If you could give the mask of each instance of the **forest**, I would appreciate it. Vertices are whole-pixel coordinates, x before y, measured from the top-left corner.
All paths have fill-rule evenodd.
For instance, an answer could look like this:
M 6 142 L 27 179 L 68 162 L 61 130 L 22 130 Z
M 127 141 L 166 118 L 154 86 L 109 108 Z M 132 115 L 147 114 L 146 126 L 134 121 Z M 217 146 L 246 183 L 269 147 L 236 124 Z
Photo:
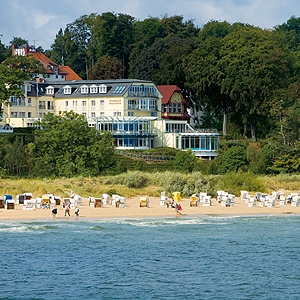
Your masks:
M 161 18 L 150 17 L 143 20 L 138 20 L 127 14 L 107 12 L 100 15 L 96 14 L 84 15 L 59 30 L 50 49 L 37 48 L 56 63 L 69 66 L 84 79 L 105 79 L 128 78 L 151 80 L 157 85 L 175 84 L 181 88 L 188 103 L 188 107 L 193 113 L 201 111 L 200 117 L 195 117 L 196 126 L 203 128 L 216 128 L 222 135 L 218 159 L 212 162 L 196 162 L 194 166 L 182 169 L 189 170 L 202 168 L 204 172 L 222 174 L 228 172 L 241 170 L 261 174 L 296 173 L 300 171 L 300 122 L 299 118 L 300 112 L 300 19 L 293 16 L 284 23 L 267 30 L 247 24 L 212 20 L 200 28 L 195 26 L 193 20 L 184 21 L 183 16 L 165 16 Z M 43 159 L 47 151 L 38 155 L 37 141 L 45 132 L 16 133 L 11 137 L 2 137 L 1 150 L 3 159 L 0 167 L 8 174 L 20 175 L 29 173 L 30 168 L 42 170 L 46 165 L 49 173 L 58 176 L 70 176 L 88 173 L 94 175 L 100 174 L 106 168 L 118 163 L 106 158 L 97 158 L 100 167 L 91 166 L 87 163 L 88 157 L 87 153 L 78 158 L 77 167 L 70 167 L 75 161 L 71 154 L 63 163 Z M 30 151 L 30 144 L 36 152 L 32 158 L 30 167 L 27 161 L 25 171 L 21 172 L 14 167 L 9 167 L 8 157 L 13 155 L 7 149 L 15 147 L 22 144 L 22 151 Z M 11 55 L 11 45 L 21 45 L 28 42 L 21 37 L 14 37 L 9 45 L 0 44 L 0 61 L 8 60 Z M 3 64 L 0 68 L 0 103 L 7 103 L 8 95 L 4 85 L 8 80 L 8 70 Z M 103 136 L 93 135 L 100 144 Z M 79 116 L 68 116 L 76 120 Z

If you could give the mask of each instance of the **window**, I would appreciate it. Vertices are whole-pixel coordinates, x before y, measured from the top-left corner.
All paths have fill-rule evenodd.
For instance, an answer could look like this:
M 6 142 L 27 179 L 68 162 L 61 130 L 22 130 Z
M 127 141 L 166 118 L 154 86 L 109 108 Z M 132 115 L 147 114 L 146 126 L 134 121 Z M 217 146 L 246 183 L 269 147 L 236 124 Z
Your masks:
M 86 119 L 86 113 L 84 112 L 82 114 Z
M 53 95 L 54 93 L 54 87 L 50 86 L 49 85 L 46 89 L 46 94 L 49 95 Z
M 142 110 L 147 110 L 148 108 L 148 100 L 146 99 L 141 99 L 139 102 L 139 108 Z
M 86 109 L 86 101 L 84 101 L 86 100 L 82 101 L 82 108 L 85 109 Z
M 149 86 L 141 84 L 142 85 L 134 85 L 130 86 L 129 91 L 129 96 L 140 96 L 153 97 L 157 98 L 158 97 L 158 93 L 157 89 L 153 86 Z
M 95 107 L 96 103 L 96 101 L 95 100 L 91 100 L 91 106 L 94 107 Z
M 64 94 L 71 94 L 71 87 L 70 86 L 66 86 L 62 89 L 64 90 Z
M 91 117 L 95 117 L 95 115 L 96 117 L 95 112 L 91 112 Z
M 46 113 L 39 113 L 39 118 L 44 118 L 45 114 Z
M 17 112 L 11 112 L 11 115 L 10 113 L 11 118 L 17 118 Z
M 113 116 L 121 116 L 121 112 L 117 112 L 119 111 L 115 112 L 114 111 Z
M 178 103 L 177 109 L 178 113 L 181 113 L 182 111 L 182 107 L 181 103 Z
M 138 101 L 136 100 L 128 100 L 128 109 L 138 109 Z
M 46 102 L 44 101 L 39 101 L 39 109 L 46 109 Z
M 16 96 L 10 96 L 10 105 L 13 106 L 25 106 L 25 98 L 22 97 L 18 98 L 14 97 Z
M 31 84 L 28 84 L 27 87 L 27 91 L 30 92 L 31 92 Z
M 88 92 L 88 86 L 85 85 L 81 87 L 81 94 L 87 94 Z
M 150 99 L 149 102 L 149 109 L 152 110 L 157 110 L 157 101 L 155 100 Z
M 103 84 L 99 86 L 99 93 L 107 93 L 107 86 Z
M 98 89 L 96 85 L 92 85 L 90 88 L 90 93 L 94 94 L 98 92 Z
M 25 118 L 26 115 L 25 112 L 19 112 L 19 118 Z
M 73 109 L 77 109 L 77 100 L 75 100 L 71 103 L 73 104 Z
M 157 112 L 151 112 L 151 117 L 157 117 Z
M 68 108 L 68 101 L 65 101 L 65 107 Z
M 113 94 L 122 94 L 126 87 L 127 86 L 117 86 L 113 92 Z
M 32 104 L 32 99 L 30 98 L 27 99 L 28 103 L 28 106 L 31 106 Z
M 32 117 L 32 113 L 30 112 L 28 112 L 28 118 L 31 118 Z
M 54 108 L 54 102 L 52 101 L 47 101 L 47 109 L 49 110 L 53 110 Z
M 134 112 L 128 112 L 128 116 L 134 116 Z
M 104 112 L 100 112 L 100 116 L 104 116 Z
M 105 104 L 104 100 L 100 100 L 100 108 L 104 109 L 104 102 Z

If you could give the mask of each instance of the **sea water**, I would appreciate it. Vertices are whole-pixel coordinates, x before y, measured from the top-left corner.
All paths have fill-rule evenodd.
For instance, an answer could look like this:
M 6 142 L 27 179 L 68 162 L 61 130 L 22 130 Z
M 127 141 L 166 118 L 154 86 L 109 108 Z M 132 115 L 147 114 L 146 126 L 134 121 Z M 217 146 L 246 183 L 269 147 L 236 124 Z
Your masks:
M 71 218 L 37 221 L 0 221 L 0 299 L 32 299 L 36 300 L 49 299 L 236 299 L 300 299 L 300 216 L 287 216 L 225 217 L 208 216 L 165 218 L 89 220 Z

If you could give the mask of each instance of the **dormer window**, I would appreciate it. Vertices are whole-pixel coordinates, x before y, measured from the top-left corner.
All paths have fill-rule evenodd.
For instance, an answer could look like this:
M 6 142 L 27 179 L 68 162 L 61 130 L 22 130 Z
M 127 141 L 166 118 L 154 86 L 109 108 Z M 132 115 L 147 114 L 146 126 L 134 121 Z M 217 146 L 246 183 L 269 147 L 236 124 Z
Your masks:
M 49 95 L 53 95 L 54 93 L 54 87 L 50 86 L 49 85 L 46 89 L 46 94 Z
M 99 86 L 99 93 L 107 93 L 107 86 L 103 84 Z
M 97 85 L 91 85 L 90 88 L 90 93 L 93 94 L 97 93 L 98 92 L 98 88 Z
M 66 86 L 63 88 L 64 92 L 64 94 L 71 94 L 71 87 L 67 85 L 68 86 Z
M 88 94 L 88 90 L 89 90 L 87 85 L 83 85 L 82 87 L 81 85 L 81 94 Z

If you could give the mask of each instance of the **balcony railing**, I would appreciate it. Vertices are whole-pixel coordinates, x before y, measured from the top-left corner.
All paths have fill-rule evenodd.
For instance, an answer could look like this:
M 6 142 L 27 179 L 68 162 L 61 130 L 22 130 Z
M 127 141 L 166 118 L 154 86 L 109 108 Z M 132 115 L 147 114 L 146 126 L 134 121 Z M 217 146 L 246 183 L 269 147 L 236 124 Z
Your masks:
M 11 101 L 10 104 L 12 106 L 25 106 L 25 100 L 18 100 L 14 101 Z

